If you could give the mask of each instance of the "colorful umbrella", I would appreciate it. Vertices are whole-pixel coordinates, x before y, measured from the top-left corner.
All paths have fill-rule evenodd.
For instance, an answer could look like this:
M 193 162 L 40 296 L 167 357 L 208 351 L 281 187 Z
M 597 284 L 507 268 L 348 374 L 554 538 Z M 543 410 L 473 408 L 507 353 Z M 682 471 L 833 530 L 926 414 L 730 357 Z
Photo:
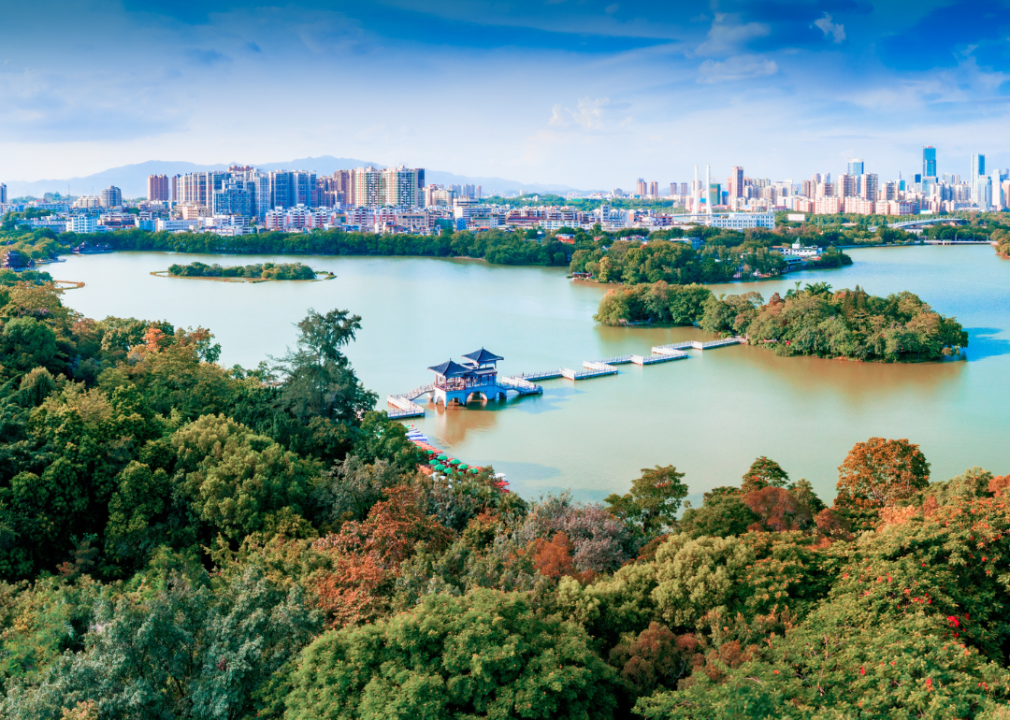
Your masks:
M 443 461 L 448 459 L 448 457 L 446 454 L 442 453 L 442 454 L 437 455 L 437 459 Z
M 464 471 L 468 469 L 468 465 L 464 464 L 466 463 L 461 463 L 458 467 L 459 470 Z
M 461 461 L 458 459 L 453 459 L 449 461 L 450 466 L 451 465 L 460 465 Z

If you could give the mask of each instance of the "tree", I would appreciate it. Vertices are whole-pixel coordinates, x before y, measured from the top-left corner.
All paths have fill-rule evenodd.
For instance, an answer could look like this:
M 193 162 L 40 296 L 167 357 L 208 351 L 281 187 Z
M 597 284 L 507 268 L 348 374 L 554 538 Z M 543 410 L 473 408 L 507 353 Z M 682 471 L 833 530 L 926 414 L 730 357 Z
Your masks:
M 835 502 L 838 506 L 865 509 L 884 507 L 909 498 L 917 491 L 928 485 L 930 466 L 918 445 L 910 443 L 907 439 L 891 440 L 875 437 L 855 445 L 839 468 L 838 495 Z
M 783 487 L 788 483 L 789 477 L 777 462 L 762 455 L 754 461 L 747 472 L 743 476 L 743 482 L 741 489 L 744 493 L 762 489 L 769 486 L 777 488 Z
M 96 602 L 94 621 L 83 652 L 65 653 L 47 668 L 36 683 L 15 684 L 0 705 L 0 715 L 11 720 L 59 720 L 65 711 L 89 702 L 96 704 L 99 718 L 132 719 L 237 720 L 258 715 L 264 708 L 263 695 L 276 675 L 321 628 L 320 613 L 310 609 L 299 586 L 284 590 L 267 580 L 260 569 L 252 566 L 223 586 L 212 590 L 205 573 L 191 579 L 172 574 L 164 582 L 164 587 L 153 592 L 144 587 L 124 594 L 117 602 Z
M 278 368 L 284 376 L 281 395 L 282 405 L 301 421 L 316 417 L 345 422 L 356 422 L 361 415 L 374 406 L 376 395 L 364 389 L 341 349 L 354 339 L 355 332 L 361 328 L 361 318 L 344 310 L 334 310 L 323 315 L 310 308 L 308 316 L 298 323 L 299 335 L 295 350 L 282 357 Z
M 302 514 L 313 481 L 319 470 L 317 463 L 299 457 L 268 438 L 257 435 L 248 428 L 224 416 L 207 415 L 181 428 L 172 435 L 171 441 L 177 452 L 176 484 L 182 496 L 188 500 L 193 510 L 211 531 L 237 541 L 247 534 L 267 528 L 272 519 L 284 514 Z
M 643 469 L 640 477 L 633 482 L 630 493 L 623 495 L 612 494 L 605 499 L 610 511 L 616 516 L 638 525 L 647 534 L 656 534 L 664 528 L 673 526 L 676 522 L 676 516 L 684 499 L 688 493 L 688 488 L 681 480 L 685 474 L 677 471 L 674 466 L 657 466 L 652 469 Z
M 716 488 L 711 492 L 706 494 L 702 507 L 687 509 L 680 524 L 684 531 L 695 537 L 707 536 L 720 537 L 734 536 L 746 532 L 749 526 L 760 520 L 760 516 L 749 508 L 737 488 Z
M 9 321 L 4 325 L 2 334 L 3 346 L 2 364 L 18 372 L 26 372 L 37 366 L 51 366 L 57 354 L 56 333 L 45 323 L 32 317 L 19 317 Z
M 143 557 L 163 539 L 162 534 L 155 525 L 158 516 L 162 514 L 168 505 L 171 488 L 168 474 L 162 469 L 153 470 L 147 465 L 133 461 L 117 475 L 118 485 L 108 504 L 109 518 L 105 531 L 106 552 L 112 557 L 126 558 Z
M 481 718 L 609 718 L 613 715 L 616 674 L 591 650 L 589 637 L 579 625 L 536 613 L 525 596 L 480 589 L 465 596 L 429 595 L 414 610 L 371 625 L 326 633 L 303 652 L 287 702 L 289 720 L 377 720 L 381 718 L 409 718 L 419 720 L 459 720 Z

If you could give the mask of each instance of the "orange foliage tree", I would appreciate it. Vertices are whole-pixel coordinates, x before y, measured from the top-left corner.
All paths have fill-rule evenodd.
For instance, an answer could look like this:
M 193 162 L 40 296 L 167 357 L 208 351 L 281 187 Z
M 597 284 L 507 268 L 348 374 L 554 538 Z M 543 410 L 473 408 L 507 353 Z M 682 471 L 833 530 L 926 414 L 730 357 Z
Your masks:
M 910 443 L 907 439 L 891 440 L 875 437 L 854 446 L 839 469 L 838 494 L 835 502 L 840 507 L 850 507 L 856 509 L 873 509 L 891 505 L 911 497 L 914 493 L 928 485 L 930 466 L 918 445 Z
M 315 549 L 338 554 L 335 571 L 322 574 L 316 582 L 316 591 L 321 605 L 335 627 L 370 621 L 386 612 L 400 564 L 413 554 L 416 547 L 421 543 L 434 552 L 443 552 L 452 540 L 453 532 L 420 510 L 418 491 L 410 486 L 399 486 L 385 491 L 386 499 L 373 506 L 365 520 L 344 523 L 340 533 L 319 539 L 314 544 Z

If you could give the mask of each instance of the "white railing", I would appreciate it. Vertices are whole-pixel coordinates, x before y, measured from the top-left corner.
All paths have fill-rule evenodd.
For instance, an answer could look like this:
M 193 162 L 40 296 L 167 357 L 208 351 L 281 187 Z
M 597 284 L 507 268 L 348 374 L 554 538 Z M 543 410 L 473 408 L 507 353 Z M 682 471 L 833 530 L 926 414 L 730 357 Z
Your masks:
M 498 379 L 502 387 L 511 388 L 516 390 L 523 394 L 542 393 L 543 390 L 541 386 L 535 384 L 520 376 L 502 376 Z
M 633 355 L 616 356 L 595 361 L 588 361 L 589 363 L 607 365 L 626 364 L 632 362 Z M 584 362 L 584 366 L 588 367 L 588 365 Z
M 400 395 L 389 397 L 397 397 L 412 400 L 422 395 L 425 395 L 431 392 L 435 389 L 435 383 L 428 383 L 430 384 L 423 385 L 416 388 L 407 393 Z
M 531 373 L 523 373 L 510 377 L 532 381 L 535 380 L 543 380 L 557 378 L 563 376 L 563 370 L 559 367 L 558 369 Z

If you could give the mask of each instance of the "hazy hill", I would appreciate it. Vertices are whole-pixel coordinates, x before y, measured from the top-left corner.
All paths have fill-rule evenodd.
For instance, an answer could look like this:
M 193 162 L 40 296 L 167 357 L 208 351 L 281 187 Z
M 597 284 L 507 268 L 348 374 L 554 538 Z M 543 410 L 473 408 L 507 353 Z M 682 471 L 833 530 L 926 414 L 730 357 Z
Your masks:
M 64 179 L 51 179 L 35 181 L 6 181 L 10 198 L 31 195 L 40 197 L 46 192 L 68 192 L 72 195 L 98 195 L 104 188 L 114 185 L 122 189 L 125 198 L 146 197 L 148 175 L 156 174 L 176 175 L 191 172 L 227 169 L 228 164 L 203 165 L 189 162 L 154 160 L 113 168 L 87 176 Z M 482 186 L 485 195 L 514 193 L 519 191 L 563 194 L 576 189 L 563 185 L 533 184 L 493 177 L 470 177 L 437 170 L 426 169 L 426 182 L 438 184 L 473 184 Z M 380 163 L 358 159 L 322 156 L 296 159 L 287 162 L 250 163 L 261 170 L 306 170 L 321 175 L 332 174 L 335 170 L 369 166 L 384 167 Z

